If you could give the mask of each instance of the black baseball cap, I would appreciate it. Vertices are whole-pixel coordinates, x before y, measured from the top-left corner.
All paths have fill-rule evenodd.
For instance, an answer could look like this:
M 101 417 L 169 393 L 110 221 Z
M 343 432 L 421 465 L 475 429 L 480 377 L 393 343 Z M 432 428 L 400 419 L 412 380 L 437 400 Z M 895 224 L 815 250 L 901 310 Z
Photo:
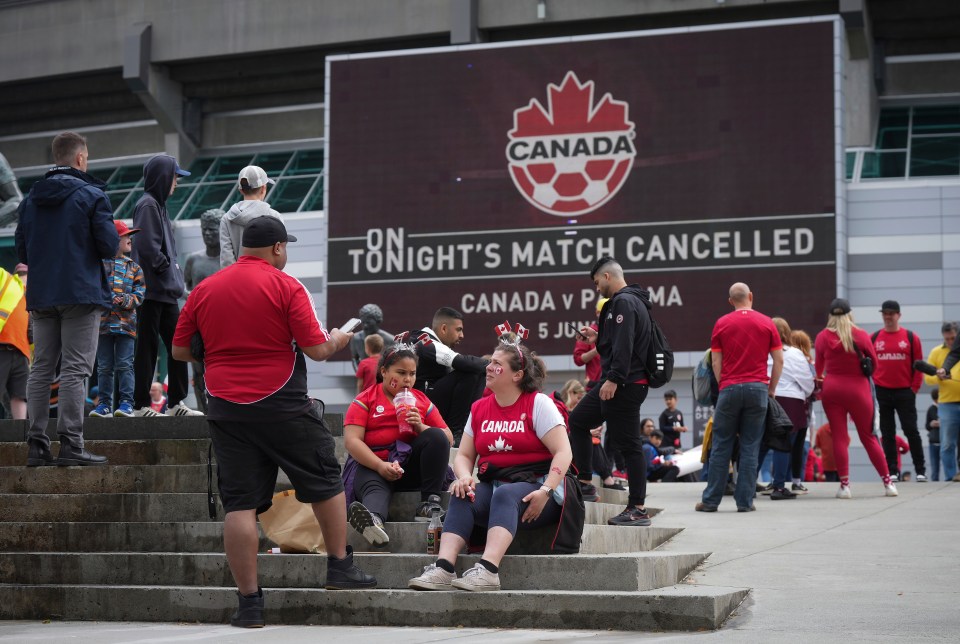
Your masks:
M 900 312 L 900 306 L 898 302 L 893 300 L 887 300 L 882 303 L 880 311 L 882 312 L 887 311 Z
M 840 298 L 835 298 L 830 304 L 829 309 L 829 313 L 836 316 L 848 314 L 851 310 L 849 303 L 846 299 Z
M 288 234 L 284 225 L 280 220 L 270 216 L 261 216 L 252 220 L 245 228 L 242 236 L 241 245 L 247 248 L 261 248 L 273 246 L 276 242 L 297 242 L 297 237 Z

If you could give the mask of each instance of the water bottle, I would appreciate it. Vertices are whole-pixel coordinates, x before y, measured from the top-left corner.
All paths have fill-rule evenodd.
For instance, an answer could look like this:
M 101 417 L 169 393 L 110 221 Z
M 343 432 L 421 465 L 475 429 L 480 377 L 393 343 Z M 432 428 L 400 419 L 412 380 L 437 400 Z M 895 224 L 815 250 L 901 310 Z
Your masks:
M 440 546 L 441 537 L 443 529 L 443 525 L 440 516 L 440 508 L 434 508 L 431 514 L 431 518 L 427 528 L 427 544 L 426 553 L 432 555 L 438 555 Z
M 396 412 L 399 428 L 400 439 L 406 442 L 412 442 L 416 435 L 413 429 L 407 421 L 406 418 L 408 410 L 416 406 L 416 398 L 407 387 L 397 393 L 393 400 Z

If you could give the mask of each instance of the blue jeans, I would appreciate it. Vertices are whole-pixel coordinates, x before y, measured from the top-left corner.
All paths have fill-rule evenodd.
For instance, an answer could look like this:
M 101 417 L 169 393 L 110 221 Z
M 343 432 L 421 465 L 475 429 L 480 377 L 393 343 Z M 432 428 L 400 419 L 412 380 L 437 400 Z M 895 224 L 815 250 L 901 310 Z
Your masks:
M 788 452 L 782 452 L 761 447 L 758 458 L 758 463 L 763 463 L 769 453 L 772 461 L 772 483 L 775 488 L 783 488 L 790 475 L 790 462 L 791 454 Z M 792 439 L 796 434 L 795 432 Z
M 112 409 L 115 376 L 118 382 L 119 396 L 119 403 L 133 404 L 134 377 L 133 362 L 135 339 L 125 334 L 111 334 L 100 334 L 97 351 L 99 402 Z
M 740 445 L 737 483 L 734 495 L 738 508 L 752 507 L 756 489 L 759 450 L 764 432 L 768 397 L 768 386 L 762 383 L 743 383 L 728 386 L 721 390 L 714 415 L 713 434 L 707 485 L 702 496 L 703 503 L 710 506 L 719 506 L 727 480 L 727 474 L 734 444 L 738 436 Z
M 928 471 L 930 476 L 930 480 L 935 481 L 939 481 L 940 465 L 940 451 L 941 447 L 940 444 L 929 444 L 929 466 Z
M 502 527 L 515 536 L 518 529 L 524 530 L 557 523 L 562 513 L 562 507 L 552 499 L 548 500 L 538 518 L 532 522 L 524 523 L 519 521 L 529 504 L 522 501 L 525 496 L 540 488 L 539 484 L 520 482 L 501 484 L 494 490 L 493 484 L 488 482 L 479 482 L 475 489 L 475 500 L 470 501 L 451 495 L 444 528 L 444 532 L 458 535 L 468 542 L 475 525 L 490 527 Z
M 940 424 L 940 458 L 945 481 L 950 481 L 957 473 L 957 452 L 958 434 L 960 434 L 960 403 L 940 403 L 938 409 Z

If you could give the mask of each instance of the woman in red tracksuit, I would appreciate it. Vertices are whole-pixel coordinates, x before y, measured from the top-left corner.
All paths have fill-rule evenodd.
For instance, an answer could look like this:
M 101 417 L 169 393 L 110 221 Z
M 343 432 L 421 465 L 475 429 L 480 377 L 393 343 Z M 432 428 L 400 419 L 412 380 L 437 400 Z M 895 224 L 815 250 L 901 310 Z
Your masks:
M 832 433 L 835 461 L 841 485 L 836 498 L 848 499 L 852 497 L 849 482 L 849 469 L 847 415 L 851 417 L 870 460 L 883 480 L 886 496 L 897 496 L 897 490 L 890 478 L 886 460 L 878 439 L 872 432 L 873 426 L 874 402 L 869 378 L 861 370 L 859 353 L 872 359 L 875 366 L 877 358 L 868 334 L 854 325 L 849 304 L 846 300 L 838 298 L 831 302 L 827 327 L 819 333 L 815 341 L 816 359 L 816 378 L 823 383 L 821 399 L 829 424 L 834 429 Z

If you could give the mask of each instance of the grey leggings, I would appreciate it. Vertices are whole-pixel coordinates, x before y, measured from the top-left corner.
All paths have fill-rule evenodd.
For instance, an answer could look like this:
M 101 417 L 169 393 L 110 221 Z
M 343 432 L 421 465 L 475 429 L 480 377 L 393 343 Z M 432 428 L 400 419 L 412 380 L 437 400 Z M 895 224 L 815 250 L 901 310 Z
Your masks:
M 540 484 L 526 483 L 522 482 L 501 484 L 494 490 L 492 483 L 479 482 L 475 490 L 475 501 L 451 496 L 446 519 L 444 525 L 444 532 L 455 534 L 468 541 L 475 525 L 485 525 L 488 529 L 494 527 L 502 527 L 515 536 L 518 528 L 529 529 L 558 523 L 563 508 L 552 499 L 548 500 L 538 518 L 530 523 L 521 523 L 520 519 L 529 504 L 521 501 L 526 495 L 539 488 Z

